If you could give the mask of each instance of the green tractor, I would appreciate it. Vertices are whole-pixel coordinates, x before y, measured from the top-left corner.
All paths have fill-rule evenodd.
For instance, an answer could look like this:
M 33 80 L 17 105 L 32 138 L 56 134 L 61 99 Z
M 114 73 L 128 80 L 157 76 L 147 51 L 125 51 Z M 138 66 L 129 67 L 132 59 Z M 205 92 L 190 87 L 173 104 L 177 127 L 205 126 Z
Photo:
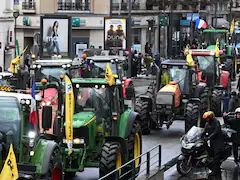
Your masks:
M 139 112 L 141 119 L 142 130 L 144 134 L 149 134 L 151 129 L 161 128 L 165 123 L 168 129 L 174 120 L 185 120 L 185 131 L 187 132 L 191 127 L 195 125 L 199 125 L 201 120 L 201 116 L 208 108 L 209 101 L 208 94 L 206 90 L 206 83 L 198 83 L 197 78 L 195 67 L 190 66 L 186 60 L 176 60 L 166 60 L 161 63 L 160 70 L 157 66 L 158 71 L 157 75 L 156 84 L 152 83 L 148 88 L 147 92 L 140 96 L 140 100 L 136 104 L 136 111 Z
M 223 50 L 224 53 L 221 55 L 220 60 L 221 58 L 221 63 L 224 64 L 223 69 L 224 70 L 229 72 L 231 77 L 231 80 L 235 80 L 236 76 L 236 72 L 235 67 L 236 61 L 235 54 L 233 50 L 232 41 L 232 37 L 229 35 L 228 30 L 224 29 L 205 29 L 207 30 L 203 30 L 203 42 L 202 46 L 209 50 L 215 50 L 216 48 L 216 40 L 218 39 L 220 43 L 220 50 Z
M 65 128 L 66 124 L 63 116 L 55 119 L 52 138 L 55 141 L 59 143 L 61 151 L 63 164 L 63 169 L 66 179 L 74 176 L 76 172 L 82 172 L 87 167 L 99 167 L 100 177 L 105 175 L 132 159 L 141 155 L 142 149 L 142 141 L 141 128 L 138 123 L 140 119 L 139 115 L 124 105 L 124 101 L 122 93 L 122 82 L 118 79 L 114 85 L 110 86 L 105 78 L 73 78 L 72 82 L 75 104 L 73 120 L 73 139 L 72 154 L 68 156 L 68 148 L 65 133 Z M 134 168 L 139 172 L 141 160 L 140 157 L 136 162 L 133 168 L 131 164 L 125 169 L 121 171 L 121 175 Z M 49 117 L 42 120 L 47 124 L 51 124 L 51 117 L 52 113 L 48 112 Z M 126 179 L 131 178 L 131 173 L 129 173 L 123 178 Z M 132 96 L 132 91 L 127 92 L 128 97 Z M 108 178 L 112 180 L 115 178 L 115 175 Z M 57 112 L 61 112 L 60 108 Z
M 0 122 L 0 139 L 1 143 L 0 147 L 0 169 L 2 169 L 5 160 L 8 154 L 10 144 L 13 144 L 14 152 L 16 156 L 17 163 L 19 174 L 19 179 L 56 179 L 61 180 L 62 176 L 62 162 L 59 145 L 55 142 L 51 140 L 44 134 L 37 135 L 32 123 L 29 122 L 30 108 L 33 102 L 31 95 L 27 94 L 17 93 L 4 92 L 0 91 L 0 111 L 1 115 Z

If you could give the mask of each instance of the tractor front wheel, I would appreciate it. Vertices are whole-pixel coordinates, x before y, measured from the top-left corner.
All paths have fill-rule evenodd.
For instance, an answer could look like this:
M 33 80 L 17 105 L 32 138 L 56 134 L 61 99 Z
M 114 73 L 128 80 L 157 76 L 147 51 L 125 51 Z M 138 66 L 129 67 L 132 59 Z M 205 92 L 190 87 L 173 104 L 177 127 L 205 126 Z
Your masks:
M 142 131 L 142 133 L 146 135 L 149 134 L 150 134 L 151 129 L 150 125 L 151 127 L 151 119 L 150 115 L 148 111 L 149 107 L 148 108 L 148 103 L 147 101 L 143 101 L 139 100 L 138 102 L 137 100 L 135 107 L 135 111 L 139 114 L 140 118 L 140 123 L 139 121 Z
M 99 168 L 99 173 L 100 177 L 102 177 L 107 174 L 122 166 L 124 164 L 124 160 L 121 149 L 121 145 L 119 143 L 115 142 L 107 142 L 103 145 L 102 149 Z M 111 175 L 104 179 L 107 180 L 112 180 L 116 178 L 116 174 L 114 173 Z M 118 171 L 119 175 L 119 176 L 123 173 L 120 171 Z
M 185 127 L 185 132 L 187 133 L 193 126 L 197 126 L 199 124 L 200 126 L 201 117 L 200 108 L 198 103 L 193 102 L 189 102 L 188 104 L 187 102 L 186 110 Z
M 134 167 L 133 166 L 132 168 L 133 164 L 131 164 L 131 167 L 127 167 L 126 172 L 130 172 L 126 176 L 127 179 L 131 179 L 132 177 L 132 169 L 135 169 L 135 174 L 139 174 L 138 173 L 140 170 L 141 158 L 137 159 L 136 158 L 140 156 L 142 153 L 142 137 L 141 128 L 139 124 L 135 120 L 135 124 L 134 122 L 133 127 L 130 135 L 128 139 L 128 144 L 129 150 L 128 148 L 129 156 L 129 160 L 136 159 Z
M 220 90 L 215 89 L 212 94 L 212 111 L 214 112 L 216 117 L 221 117 L 222 115 L 222 91 Z
M 62 163 L 61 154 L 59 150 L 59 149 L 56 148 L 52 153 L 50 159 L 49 169 L 47 174 L 43 177 L 43 179 L 52 180 L 62 180 L 63 178 L 63 170 Z

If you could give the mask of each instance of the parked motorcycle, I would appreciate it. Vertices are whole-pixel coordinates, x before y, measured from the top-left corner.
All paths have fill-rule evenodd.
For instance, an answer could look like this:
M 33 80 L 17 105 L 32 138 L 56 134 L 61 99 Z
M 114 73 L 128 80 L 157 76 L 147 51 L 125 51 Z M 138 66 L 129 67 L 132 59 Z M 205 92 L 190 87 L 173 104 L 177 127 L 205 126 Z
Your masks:
M 182 137 L 180 141 L 181 143 L 182 148 L 181 150 L 182 152 L 178 159 L 177 166 L 177 170 L 179 174 L 183 175 L 187 175 L 192 169 L 193 168 L 203 168 L 208 167 L 212 163 L 214 159 L 210 156 L 208 151 L 209 141 L 205 141 L 204 138 L 204 132 L 205 132 L 204 128 L 193 126 L 188 132 L 187 134 Z M 232 147 L 226 142 L 225 145 L 225 149 L 222 154 L 220 158 L 221 158 L 220 162 L 222 162 L 226 160 L 231 154 Z M 230 139 L 231 135 L 232 131 L 228 128 L 224 128 L 226 129 L 223 129 L 224 133 L 222 133 Z

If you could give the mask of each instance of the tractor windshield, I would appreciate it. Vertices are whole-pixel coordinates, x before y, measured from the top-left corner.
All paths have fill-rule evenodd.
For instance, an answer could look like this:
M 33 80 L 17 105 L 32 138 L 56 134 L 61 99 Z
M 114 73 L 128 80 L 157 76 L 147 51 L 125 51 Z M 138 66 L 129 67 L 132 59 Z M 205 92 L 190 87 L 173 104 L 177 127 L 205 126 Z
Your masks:
M 69 73 L 69 70 L 67 69 L 65 69 L 61 67 L 56 67 L 52 66 L 54 67 L 41 67 L 41 69 L 37 69 L 35 72 L 35 77 L 37 82 L 39 82 L 43 79 L 47 79 L 49 82 L 54 81 L 60 81 L 60 75 L 66 75 L 64 74 Z
M 0 134 L 1 132 L 3 136 L 11 136 L 12 139 L 9 139 L 9 141 L 13 141 L 14 147 L 16 149 L 18 149 L 20 142 L 20 136 L 21 118 L 21 113 L 19 104 L 18 100 L 14 97 L 6 97 L 0 96 L 0 115 L 1 113 L 0 120 Z
M 75 99 L 75 109 L 76 113 L 83 111 L 88 111 L 95 112 L 100 111 L 98 112 L 102 113 L 106 110 L 109 109 L 109 95 L 108 88 L 105 88 L 105 85 L 103 85 L 99 87 L 98 88 L 96 84 L 96 87 L 82 87 L 76 88 L 74 89 Z
M 173 81 L 174 81 L 178 83 L 181 91 L 182 93 L 183 91 L 185 80 L 187 76 L 187 69 L 185 69 L 179 66 L 173 66 L 172 68 L 168 69 L 169 78 L 171 78 L 168 80 Z
M 215 60 L 213 56 L 198 56 L 196 57 L 199 65 L 199 70 L 207 70 L 209 68 L 213 69 L 213 65 L 215 64 Z
M 92 70 L 94 75 L 97 77 L 105 77 L 105 73 L 107 64 L 109 64 L 109 65 L 111 69 L 113 74 L 117 74 L 117 67 L 115 63 L 101 62 L 94 62 L 93 70 Z
M 220 48 L 221 50 L 224 49 L 226 42 L 226 33 L 222 33 L 218 32 L 220 33 L 212 32 L 204 32 L 204 44 L 205 42 L 208 46 L 213 45 L 217 44 L 216 43 L 217 38 L 218 39 L 220 44 Z

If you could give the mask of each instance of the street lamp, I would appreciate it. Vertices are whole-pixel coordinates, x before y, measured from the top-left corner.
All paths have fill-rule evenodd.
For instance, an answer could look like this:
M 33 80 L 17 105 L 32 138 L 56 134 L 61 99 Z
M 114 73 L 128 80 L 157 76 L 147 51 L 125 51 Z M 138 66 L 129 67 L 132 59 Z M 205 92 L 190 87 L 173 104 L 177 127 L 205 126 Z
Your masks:
M 17 19 L 19 16 L 19 10 L 15 10 L 13 13 L 13 16 L 15 20 L 14 30 L 15 44 L 15 56 L 17 56 L 16 45 L 16 29 L 17 23 Z

